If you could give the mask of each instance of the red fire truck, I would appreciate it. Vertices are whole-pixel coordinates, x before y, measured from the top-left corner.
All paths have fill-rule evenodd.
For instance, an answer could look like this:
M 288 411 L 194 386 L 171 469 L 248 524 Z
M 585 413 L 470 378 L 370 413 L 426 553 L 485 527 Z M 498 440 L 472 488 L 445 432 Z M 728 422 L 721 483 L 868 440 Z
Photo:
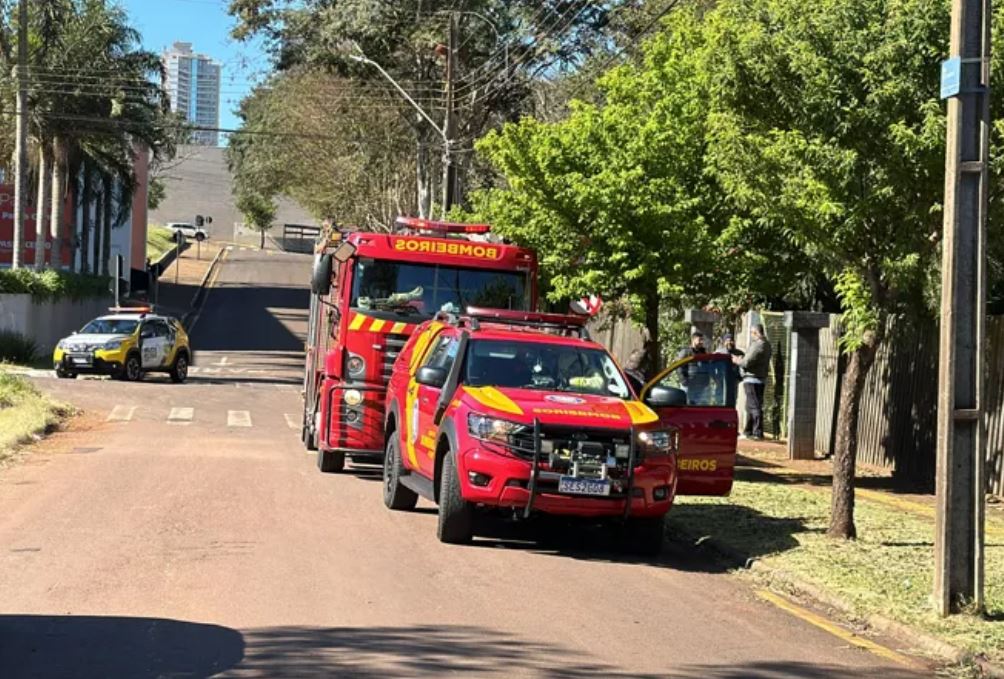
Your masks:
M 534 251 L 498 242 L 491 237 L 489 225 L 456 224 L 413 218 L 398 218 L 396 231 L 388 234 L 327 229 L 318 240 L 311 282 L 311 300 L 306 353 L 302 439 L 308 450 L 316 450 L 318 466 L 324 472 L 342 471 L 346 459 L 379 462 L 384 453 L 384 396 L 395 360 L 415 328 L 441 311 L 457 313 L 469 306 L 477 306 L 529 311 L 535 310 L 537 297 L 537 261 Z

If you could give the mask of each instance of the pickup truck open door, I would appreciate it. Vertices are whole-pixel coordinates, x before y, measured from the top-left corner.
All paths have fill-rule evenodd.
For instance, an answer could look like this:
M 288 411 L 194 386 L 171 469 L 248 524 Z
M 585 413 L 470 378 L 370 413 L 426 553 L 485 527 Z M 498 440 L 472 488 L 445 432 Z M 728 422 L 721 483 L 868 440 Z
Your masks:
M 678 480 L 677 495 L 699 495 L 714 496 L 729 495 L 732 486 L 736 457 L 738 429 L 738 415 L 736 409 L 738 374 L 729 354 L 700 354 L 675 361 L 644 386 L 641 397 L 658 415 L 661 423 L 677 428 L 679 432 L 679 450 L 677 460 Z

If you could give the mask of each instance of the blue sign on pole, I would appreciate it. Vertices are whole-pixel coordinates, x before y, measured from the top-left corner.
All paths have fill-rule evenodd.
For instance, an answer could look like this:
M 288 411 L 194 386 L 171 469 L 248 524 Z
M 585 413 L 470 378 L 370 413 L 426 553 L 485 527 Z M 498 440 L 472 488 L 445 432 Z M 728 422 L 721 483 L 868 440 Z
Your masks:
M 961 85 L 961 72 L 962 62 L 961 57 L 954 57 L 942 62 L 940 90 L 940 98 L 944 99 L 956 96 L 960 93 Z

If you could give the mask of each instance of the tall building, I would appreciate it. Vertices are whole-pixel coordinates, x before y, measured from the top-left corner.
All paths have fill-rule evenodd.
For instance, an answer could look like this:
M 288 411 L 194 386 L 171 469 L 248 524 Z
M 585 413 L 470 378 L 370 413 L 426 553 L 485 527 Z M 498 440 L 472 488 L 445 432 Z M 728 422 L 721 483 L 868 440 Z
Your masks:
M 221 66 L 206 55 L 194 53 L 191 43 L 175 42 L 172 48 L 164 52 L 162 59 L 166 74 L 166 85 L 170 98 L 172 111 L 183 113 L 188 121 L 197 126 L 208 128 L 218 128 L 220 116 L 220 98 Z M 198 130 L 193 133 L 192 143 L 213 146 L 218 145 L 218 133 L 214 131 Z

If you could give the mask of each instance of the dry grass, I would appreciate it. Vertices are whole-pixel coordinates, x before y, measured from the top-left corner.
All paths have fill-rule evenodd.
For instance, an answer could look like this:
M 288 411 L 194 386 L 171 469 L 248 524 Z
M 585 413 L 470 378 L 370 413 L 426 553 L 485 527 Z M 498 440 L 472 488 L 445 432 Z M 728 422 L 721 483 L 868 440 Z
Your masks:
M 693 538 L 706 536 L 763 563 L 823 589 L 849 603 L 860 615 L 879 614 L 912 626 L 973 653 L 983 653 L 993 660 L 1004 661 L 1004 620 L 1004 589 L 1004 541 L 999 523 L 994 525 L 986 544 L 986 616 L 960 615 L 944 619 L 937 616 L 931 605 L 934 563 L 934 523 L 930 517 L 877 503 L 858 500 L 856 518 L 859 538 L 855 541 L 836 541 L 825 536 L 829 515 L 829 494 L 801 486 L 771 482 L 737 481 L 731 498 L 683 498 L 670 514 L 670 531 Z
M 58 424 L 72 413 L 72 409 L 66 405 L 55 402 L 43 394 L 27 380 L 11 373 L 0 371 L 0 461 L 10 456 L 19 446 L 34 440 Z

